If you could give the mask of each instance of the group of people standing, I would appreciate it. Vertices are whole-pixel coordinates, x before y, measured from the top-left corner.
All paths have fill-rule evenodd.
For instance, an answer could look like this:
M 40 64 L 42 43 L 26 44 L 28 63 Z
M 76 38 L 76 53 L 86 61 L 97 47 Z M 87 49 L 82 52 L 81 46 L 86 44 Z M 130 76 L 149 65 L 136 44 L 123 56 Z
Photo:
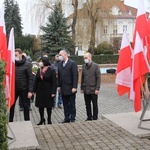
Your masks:
M 77 65 L 74 61 L 69 58 L 66 50 L 61 50 L 55 57 L 55 61 L 51 66 L 49 58 L 45 56 L 41 58 L 39 64 L 39 68 L 35 76 L 35 79 L 33 83 L 32 66 L 30 62 L 26 60 L 26 59 L 19 48 L 15 50 L 15 67 L 16 65 L 15 72 L 15 102 L 10 109 L 9 121 L 12 122 L 14 117 L 15 104 L 18 97 L 22 98 L 22 103 L 24 114 L 24 120 L 26 121 L 30 120 L 29 110 L 30 108 L 30 98 L 35 94 L 35 106 L 38 107 L 40 116 L 40 122 L 36 125 L 41 125 L 46 123 L 46 119 L 44 117 L 44 109 L 48 110 L 47 111 L 47 123 L 52 124 L 51 116 L 52 112 L 52 108 L 57 105 L 59 108 L 64 109 L 64 120 L 61 122 L 64 123 L 75 122 L 76 118 L 76 97 L 78 82 L 78 69 Z M 97 120 L 98 118 L 98 97 L 100 86 L 100 70 L 98 65 L 92 61 L 92 57 L 90 53 L 85 53 L 84 58 L 85 65 L 84 63 L 82 67 L 81 84 L 81 88 L 80 86 L 81 91 L 84 95 L 85 105 L 86 107 L 87 117 L 86 121 Z M 58 91 L 58 102 L 56 105 L 56 95 Z M 93 113 L 92 109 L 91 102 L 93 105 Z M 63 108 L 62 106 L 63 103 Z

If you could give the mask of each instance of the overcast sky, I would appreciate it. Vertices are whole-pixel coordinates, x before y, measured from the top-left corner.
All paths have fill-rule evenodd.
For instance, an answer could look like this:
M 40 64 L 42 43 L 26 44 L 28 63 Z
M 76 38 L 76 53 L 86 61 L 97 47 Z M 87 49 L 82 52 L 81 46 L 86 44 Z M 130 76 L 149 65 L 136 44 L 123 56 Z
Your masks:
M 138 8 L 138 1 L 140 0 L 124 0 L 124 2 L 125 4 L 133 7 Z M 148 12 L 150 12 L 150 0 L 143 0 L 144 2 L 145 10 Z
M 20 12 L 22 20 L 23 27 L 24 29 L 23 30 L 23 34 L 37 34 L 38 32 L 37 26 L 36 28 L 33 28 L 31 22 L 30 24 L 31 21 L 27 18 L 29 18 L 28 15 L 29 15 L 26 10 L 27 10 L 27 2 L 30 0 L 15 0 L 18 2 L 20 10 Z M 0 5 L 2 6 L 4 0 L 0 0 Z
M 35 35 L 39 34 L 39 27 L 37 26 L 40 26 L 36 24 L 31 20 L 33 20 L 32 15 L 29 9 L 31 3 L 32 6 L 36 0 L 16 0 L 19 5 L 21 17 L 22 19 L 23 29 L 24 27 L 23 32 L 23 34 L 35 34 Z M 0 0 L 0 6 L 2 6 L 2 5 L 4 1 L 5 0 Z M 65 10 L 67 10 L 66 8 Z M 67 12 L 66 13 L 67 15 Z

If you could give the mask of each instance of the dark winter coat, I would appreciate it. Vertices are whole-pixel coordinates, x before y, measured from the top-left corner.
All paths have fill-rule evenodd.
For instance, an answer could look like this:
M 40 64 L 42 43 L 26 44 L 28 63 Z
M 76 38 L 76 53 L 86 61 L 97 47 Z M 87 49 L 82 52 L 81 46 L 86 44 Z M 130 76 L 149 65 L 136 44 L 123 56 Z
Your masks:
M 35 79 L 34 87 L 34 91 L 36 94 L 35 106 L 38 107 L 50 108 L 53 107 L 54 103 L 54 98 L 51 97 L 51 94 L 55 94 L 56 90 L 56 79 L 55 70 L 50 67 L 48 67 L 48 68 L 43 76 L 43 79 L 41 79 L 40 74 L 40 68 L 37 72 Z
M 98 65 L 99 64 L 97 64 L 93 62 L 89 65 L 84 64 L 82 67 L 82 71 L 81 82 L 81 90 L 83 90 L 85 94 L 94 94 L 95 92 L 95 90 L 99 90 L 100 88 L 100 84 L 101 80 L 100 75 L 100 69 Z
M 58 73 L 58 63 L 61 61 L 54 61 L 54 63 L 50 66 L 56 71 L 54 72 Z
M 15 61 L 15 89 L 18 90 L 28 90 L 29 92 L 33 92 L 33 82 L 32 69 L 32 65 L 29 61 L 28 62 L 24 56 L 22 56 L 22 60 L 20 61 Z
M 71 95 L 72 93 L 72 88 L 77 88 L 78 82 L 78 72 L 77 65 L 73 60 L 69 59 L 68 58 L 67 64 L 66 64 L 64 68 L 63 66 L 63 62 L 61 61 L 58 65 L 58 86 L 62 88 L 61 89 L 62 95 Z

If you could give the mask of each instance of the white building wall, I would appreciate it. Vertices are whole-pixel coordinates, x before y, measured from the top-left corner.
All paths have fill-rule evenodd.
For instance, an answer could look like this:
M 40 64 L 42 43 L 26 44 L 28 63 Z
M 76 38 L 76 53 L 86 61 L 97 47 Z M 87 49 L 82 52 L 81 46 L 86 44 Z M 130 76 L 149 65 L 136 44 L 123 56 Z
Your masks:
M 122 38 L 124 26 L 128 27 L 127 28 L 127 32 L 128 36 L 130 42 L 132 42 L 134 27 L 134 25 L 135 19 L 117 19 L 110 21 L 109 21 L 106 19 L 104 19 L 102 25 L 99 21 L 97 24 L 96 35 L 96 41 L 95 46 L 96 46 L 101 43 L 105 41 L 110 42 L 111 42 L 111 38 L 112 36 L 115 37 L 119 37 L 121 36 Z M 117 34 L 114 34 L 113 31 L 113 25 L 117 25 Z M 107 25 L 108 26 L 107 33 L 108 34 L 104 34 L 104 25 Z
M 125 26 L 127 27 L 127 31 L 128 37 L 130 42 L 132 42 L 134 29 L 135 19 L 131 16 L 129 19 L 129 15 L 125 18 L 123 15 L 122 19 L 121 16 L 117 15 L 121 18 L 116 19 L 104 19 L 100 21 L 98 21 L 96 26 L 95 41 L 95 47 L 97 47 L 97 45 L 105 41 L 106 41 L 112 44 L 112 37 L 122 37 L 123 33 L 123 30 Z M 80 42 L 80 45 L 82 45 L 82 50 L 88 50 L 90 39 L 90 31 L 88 19 L 79 19 L 76 26 L 78 26 L 79 25 L 81 29 L 78 31 L 76 31 L 80 33 L 76 36 L 76 44 L 77 46 Z M 117 25 L 117 34 L 114 34 L 113 31 L 113 26 L 116 25 Z M 108 26 L 107 30 L 107 34 L 104 34 L 104 25 L 106 25 Z M 114 13 L 117 14 L 118 10 L 118 9 L 114 7 Z M 70 24 L 72 22 L 72 20 L 70 21 L 69 19 Z M 117 16 L 115 17 L 117 18 Z

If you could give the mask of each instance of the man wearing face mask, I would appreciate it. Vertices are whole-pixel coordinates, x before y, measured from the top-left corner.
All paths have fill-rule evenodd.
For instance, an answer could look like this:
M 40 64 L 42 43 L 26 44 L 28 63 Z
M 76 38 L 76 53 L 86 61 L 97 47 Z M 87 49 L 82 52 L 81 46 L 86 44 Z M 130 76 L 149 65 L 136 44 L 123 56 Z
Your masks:
M 81 85 L 81 93 L 84 93 L 84 97 L 86 108 L 87 116 L 87 120 L 85 121 L 97 120 L 98 118 L 98 101 L 97 103 L 98 97 L 100 86 L 100 69 L 97 63 L 92 62 L 92 57 L 90 53 L 88 52 L 84 54 L 84 60 L 85 64 L 82 67 Z M 92 115 L 91 103 L 92 101 L 93 107 L 93 113 Z
M 55 55 L 55 60 L 53 64 L 51 66 L 55 71 L 56 75 L 57 85 L 58 87 L 58 65 L 60 61 L 59 59 L 59 55 L 57 55 L 59 54 Z M 58 108 L 62 109 L 62 96 L 61 92 L 58 92 L 58 100 L 57 104 Z M 56 94 L 54 98 L 54 109 L 56 107 L 56 103 L 57 93 L 57 88 L 56 90 Z
M 20 111 L 23 111 L 24 107 L 23 109 L 23 103 L 20 97 L 19 98 L 19 103 Z M 23 56 L 28 60 L 26 61 L 30 61 L 27 59 L 27 54 L 23 52 L 22 55 Z M 31 112 L 31 107 L 29 109 Z M 30 106 L 31 106 L 31 105 L 30 104 Z
M 32 64 L 28 61 L 27 61 L 25 56 L 23 55 L 22 54 L 22 50 L 19 48 L 18 47 L 15 51 L 15 101 L 11 108 L 10 109 L 9 121 L 12 122 L 13 122 L 14 115 L 14 111 L 17 98 L 20 97 L 22 101 L 22 105 L 24 109 L 24 120 L 26 121 L 30 120 L 29 112 L 30 104 L 30 98 L 32 97 L 33 87 L 33 83 L 32 68 Z
M 58 91 L 61 91 L 62 93 L 62 97 L 64 109 L 64 118 L 65 116 L 63 123 L 75 122 L 76 114 L 76 109 L 75 102 L 77 89 L 78 81 L 78 73 L 77 64 L 72 60 L 68 58 L 68 54 L 67 54 L 66 50 L 61 50 L 59 53 L 59 58 L 61 61 L 58 65 Z

